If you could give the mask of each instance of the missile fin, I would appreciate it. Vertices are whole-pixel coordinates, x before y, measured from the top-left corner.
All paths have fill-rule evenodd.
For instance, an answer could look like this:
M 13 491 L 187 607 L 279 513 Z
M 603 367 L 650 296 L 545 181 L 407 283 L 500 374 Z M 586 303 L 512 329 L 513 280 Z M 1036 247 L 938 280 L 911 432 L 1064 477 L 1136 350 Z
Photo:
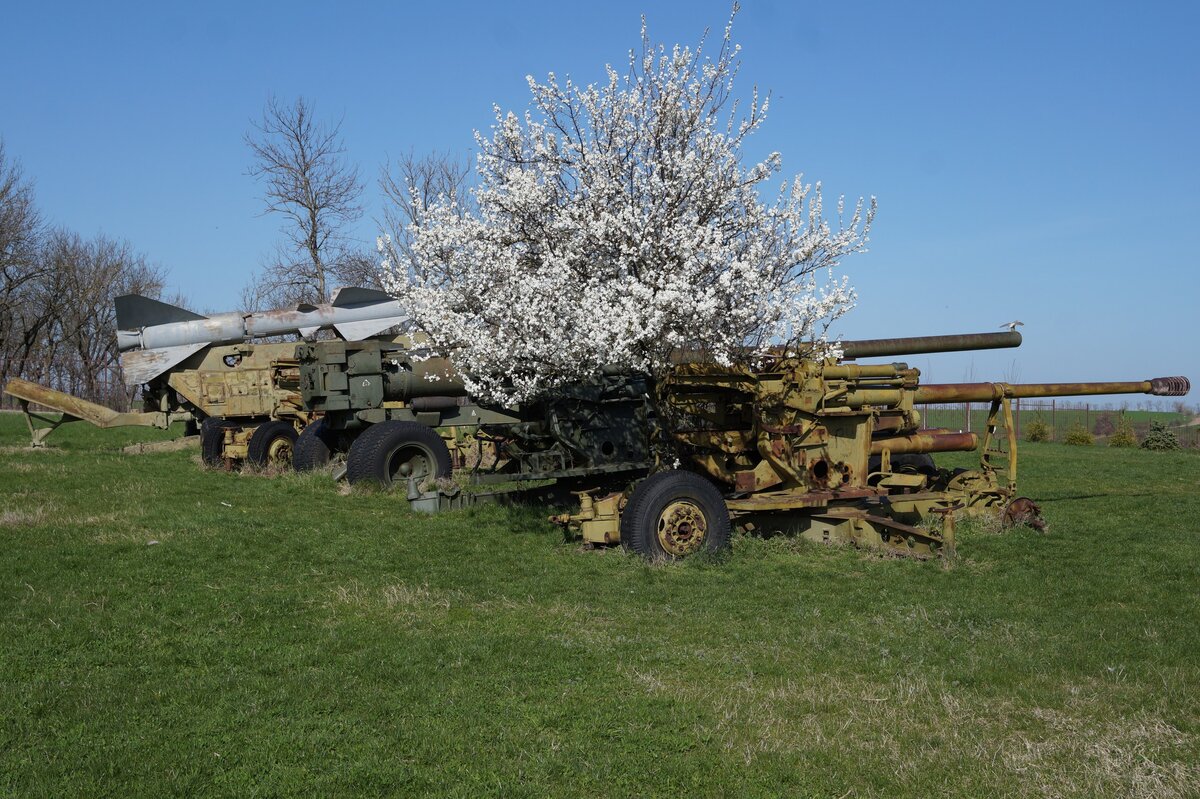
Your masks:
M 394 326 L 406 324 L 410 319 L 405 316 L 394 316 L 368 320 L 335 324 L 335 329 L 344 340 L 351 341 L 361 340 L 381 332 Z
M 301 337 L 307 339 L 313 336 L 320 328 L 319 324 L 313 326 L 297 328 Z
M 136 294 L 117 296 L 114 301 L 116 310 L 117 328 L 123 330 L 135 330 L 146 327 L 170 323 L 205 319 L 206 317 L 176 306 Z
M 333 297 L 332 305 L 336 307 L 345 307 L 353 305 L 363 305 L 394 301 L 393 297 L 385 292 L 377 289 L 358 287 L 344 287 L 337 289 Z
M 146 383 L 184 360 L 193 354 L 207 347 L 209 343 L 197 343 L 154 349 L 143 349 L 127 351 L 119 355 L 125 382 L 130 387 Z

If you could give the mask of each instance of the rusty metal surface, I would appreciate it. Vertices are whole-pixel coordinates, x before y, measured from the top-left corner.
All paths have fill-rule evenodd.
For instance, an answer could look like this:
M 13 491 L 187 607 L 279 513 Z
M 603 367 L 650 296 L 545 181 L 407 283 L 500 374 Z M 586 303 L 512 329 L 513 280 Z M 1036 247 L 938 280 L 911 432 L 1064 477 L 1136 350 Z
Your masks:
M 1151 387 L 1150 394 L 1158 396 L 1185 396 L 1190 392 L 1191 388 L 1189 379 L 1183 376 L 1170 376 L 1168 377 L 1159 377 L 1150 379 Z
M 133 426 L 147 426 L 166 427 L 166 415 L 161 413 L 120 412 L 66 393 L 15 377 L 6 384 L 5 391 L 9 395 L 59 412 L 71 417 L 88 422 L 98 427 Z
M 148 350 L 135 350 L 124 352 L 120 355 L 120 359 L 123 378 L 127 386 L 133 387 L 147 383 L 185 360 L 206 346 L 203 343 Z
M 1008 504 L 1002 514 L 1002 524 L 1006 527 L 1019 526 L 1024 525 L 1040 531 L 1044 530 L 1047 525 L 1042 516 L 1040 506 L 1027 497 L 1017 497 Z
M 850 341 L 842 343 L 843 358 L 848 359 L 900 355 L 1008 348 L 1020 346 L 1022 339 L 1019 331 L 970 334 L 958 334 L 931 336 Z
M 960 451 L 973 451 L 978 447 L 979 439 L 975 433 L 940 433 L 929 431 L 923 431 L 902 436 L 872 440 L 870 451 L 872 455 L 882 454 L 885 449 L 894 454 L 947 452 Z
M 947 402 L 981 402 L 1004 398 L 1032 398 L 1121 394 L 1152 394 L 1160 396 L 1182 396 L 1190 390 L 1190 383 L 1186 377 L 1163 377 L 1140 381 L 1019 384 L 995 383 L 957 383 L 924 385 L 917 389 L 914 399 L 914 404 L 931 404 Z

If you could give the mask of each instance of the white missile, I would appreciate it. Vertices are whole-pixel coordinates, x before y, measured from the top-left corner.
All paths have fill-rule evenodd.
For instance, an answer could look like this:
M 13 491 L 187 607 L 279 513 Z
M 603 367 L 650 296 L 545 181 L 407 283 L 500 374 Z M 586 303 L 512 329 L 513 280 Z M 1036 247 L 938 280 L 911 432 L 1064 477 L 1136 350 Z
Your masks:
M 348 287 L 336 291 L 331 303 L 252 313 L 231 312 L 206 317 L 172 305 L 138 295 L 124 295 L 116 298 L 117 341 L 126 383 L 132 386 L 145 383 L 207 346 L 293 333 L 308 337 L 323 328 L 333 328 L 344 340 L 359 340 L 408 322 L 409 316 L 390 295 L 375 289 Z

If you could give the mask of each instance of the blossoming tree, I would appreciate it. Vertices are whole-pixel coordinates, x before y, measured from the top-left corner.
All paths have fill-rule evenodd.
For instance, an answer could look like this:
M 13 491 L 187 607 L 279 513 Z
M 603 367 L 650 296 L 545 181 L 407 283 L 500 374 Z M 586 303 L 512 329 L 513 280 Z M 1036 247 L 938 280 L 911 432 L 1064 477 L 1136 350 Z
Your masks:
M 501 402 L 523 401 L 546 389 L 595 374 L 605 366 L 660 374 L 679 348 L 698 349 L 725 365 L 763 346 L 821 346 L 829 323 L 853 306 L 854 292 L 833 270 L 843 256 L 864 249 L 876 202 L 860 200 L 848 215 L 839 199 L 834 225 L 825 217 L 820 188 L 795 177 L 765 199 L 769 181 L 782 170 L 778 152 L 758 163 L 744 164 L 743 144 L 765 121 L 769 100 L 755 90 L 745 105 L 732 98 L 740 48 L 731 42 L 732 17 L 715 56 L 706 55 L 704 39 L 696 48 L 651 45 L 643 22 L 641 51 L 631 53 L 626 73 L 607 66 L 604 82 L 582 86 L 551 74 L 544 83 L 527 77 L 533 101 L 522 117 L 498 109 L 490 135 L 476 134 L 479 150 L 474 212 L 465 214 L 450 198 L 433 206 L 414 236 L 411 261 L 384 260 L 384 285 L 404 302 L 435 348 L 450 356 L 475 396 Z

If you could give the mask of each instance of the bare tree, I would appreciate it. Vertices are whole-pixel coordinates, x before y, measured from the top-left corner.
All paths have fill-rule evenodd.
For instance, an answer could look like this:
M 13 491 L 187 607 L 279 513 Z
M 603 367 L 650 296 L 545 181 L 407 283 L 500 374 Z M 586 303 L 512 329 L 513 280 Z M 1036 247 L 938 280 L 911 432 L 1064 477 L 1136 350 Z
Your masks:
M 354 259 L 355 251 L 363 249 L 346 235 L 347 228 L 363 216 L 360 201 L 362 187 L 357 168 L 344 160 L 345 147 L 340 137 L 340 123 L 331 126 L 315 121 L 311 104 L 300 98 L 288 106 L 271 97 L 266 104 L 262 118 L 244 138 L 255 159 L 248 173 L 263 185 L 266 213 L 280 214 L 285 219 L 281 228 L 287 243 L 281 245 L 257 282 L 260 301 L 270 299 L 277 304 L 327 301 L 332 282 Z
M 0 382 L 5 382 L 14 369 L 13 358 L 21 338 L 19 321 L 21 305 L 28 302 L 32 286 L 43 274 L 44 270 L 38 255 L 43 232 L 42 219 L 35 205 L 32 182 L 26 179 L 19 164 L 8 159 L 3 141 L 0 139 Z
M 46 229 L 34 204 L 32 183 L 24 178 L 19 166 L 7 159 L 0 141 L 0 384 L 12 377 L 22 377 L 96 401 L 127 407 L 130 397 L 120 378 L 116 342 L 114 297 L 130 292 L 159 298 L 164 284 L 164 271 L 135 250 L 130 243 L 101 235 L 88 240 L 65 228 Z M 181 297 L 171 299 L 172 304 L 184 305 Z
M 379 224 L 388 236 L 384 243 L 385 254 L 392 263 L 412 263 L 413 230 L 422 226 L 431 207 L 441 203 L 452 204 L 462 216 L 473 210 L 473 199 L 469 191 L 472 172 L 469 162 L 455 157 L 448 151 L 417 157 L 411 150 L 408 154 L 382 167 L 378 183 L 385 200 L 383 214 Z
M 124 407 L 131 399 L 120 377 L 113 298 L 129 292 L 158 298 L 163 288 L 163 271 L 134 250 L 129 243 L 101 236 L 88 240 L 69 230 L 55 229 L 44 236 L 38 256 L 38 278 L 25 284 L 20 303 L 12 309 L 13 327 L 4 351 L 5 377 L 20 376 L 97 402 Z M 172 298 L 173 304 L 183 304 L 180 298 Z
M 83 240 L 77 234 L 63 233 L 58 236 L 56 273 L 70 302 L 63 304 L 60 314 L 61 337 L 76 371 L 71 376 L 72 391 L 108 402 L 117 400 L 124 392 L 123 384 L 115 378 L 118 365 L 114 297 L 123 294 L 139 294 L 158 297 L 164 286 L 164 272 L 134 250 L 128 242 L 111 239 L 102 235 L 90 240 Z

